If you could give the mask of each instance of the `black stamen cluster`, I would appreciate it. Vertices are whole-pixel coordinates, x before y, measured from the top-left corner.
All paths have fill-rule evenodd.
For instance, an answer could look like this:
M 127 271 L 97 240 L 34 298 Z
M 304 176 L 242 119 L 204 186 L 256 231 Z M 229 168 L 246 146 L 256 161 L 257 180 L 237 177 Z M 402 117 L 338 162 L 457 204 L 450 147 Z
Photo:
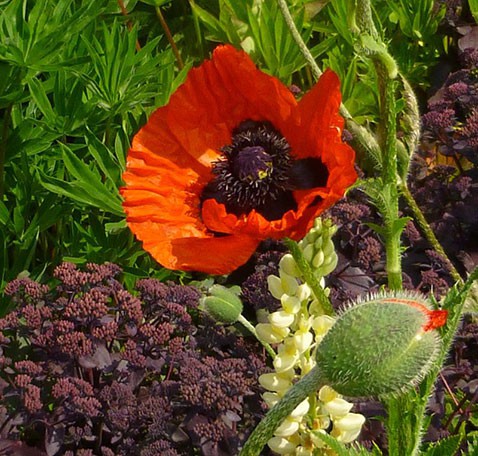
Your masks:
M 289 172 L 291 168 L 290 146 L 282 135 L 268 122 L 259 122 L 245 121 L 233 133 L 232 144 L 222 147 L 224 157 L 213 164 L 213 172 L 216 176 L 213 185 L 216 193 L 215 197 L 226 205 L 228 211 L 238 214 L 246 213 L 254 209 L 260 212 L 266 210 L 266 206 L 277 201 L 287 195 L 287 200 L 291 199 L 290 191 Z M 254 161 L 250 155 L 251 150 L 257 151 L 258 156 Z

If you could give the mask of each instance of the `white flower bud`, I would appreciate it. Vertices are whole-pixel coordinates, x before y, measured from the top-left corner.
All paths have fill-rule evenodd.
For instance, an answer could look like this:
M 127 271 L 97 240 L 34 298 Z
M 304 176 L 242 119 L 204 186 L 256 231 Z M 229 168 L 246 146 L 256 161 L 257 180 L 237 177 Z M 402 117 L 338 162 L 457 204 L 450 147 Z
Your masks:
M 312 265 L 314 268 L 318 268 L 323 264 L 324 260 L 324 252 L 321 250 L 319 250 L 314 257 L 312 261 Z
M 287 335 L 288 335 L 290 331 L 288 327 L 280 327 L 273 325 L 269 323 L 258 323 L 255 328 L 257 335 L 261 341 L 266 342 L 270 344 L 276 344 L 282 342 Z
M 330 402 L 339 397 L 339 395 L 334 389 L 327 385 L 324 385 L 319 391 L 319 399 L 324 403 Z
M 291 385 L 291 381 L 286 377 L 282 376 L 277 373 L 272 372 L 270 373 L 266 373 L 259 376 L 259 382 L 266 390 L 272 391 L 279 392 L 287 390 Z
M 299 352 L 302 353 L 308 349 L 311 345 L 313 341 L 313 334 L 307 331 L 301 331 L 299 330 L 294 334 L 293 339 L 296 347 Z
M 303 249 L 302 253 L 306 261 L 310 263 L 311 262 L 315 252 L 313 244 L 307 244 Z
M 313 322 L 312 323 L 312 328 L 313 328 L 316 335 L 322 336 L 326 334 L 328 330 L 332 327 L 335 322 L 334 318 L 327 315 L 321 315 L 319 316 L 314 318 Z
M 297 297 L 301 302 L 307 300 L 311 295 L 311 290 L 308 284 L 304 283 L 300 285 L 299 284 L 296 294 Z
M 301 305 L 301 301 L 298 297 L 286 295 L 284 294 L 281 299 L 281 303 L 284 310 L 286 312 L 290 314 L 296 314 L 300 311 Z
M 299 358 L 299 354 L 297 351 L 294 353 L 289 353 L 285 352 L 276 356 L 273 361 L 273 365 L 275 370 L 279 373 L 293 369 Z
M 293 454 L 295 449 L 297 445 L 296 445 L 285 438 L 276 436 L 269 440 L 267 444 L 272 451 L 280 455 Z
M 296 420 L 300 419 L 308 413 L 310 406 L 308 398 L 303 401 L 291 412 L 290 417 Z
M 349 413 L 353 406 L 353 404 L 339 397 L 324 403 L 323 406 L 324 410 L 330 415 L 331 415 L 333 419 L 337 419 L 343 417 Z
M 324 239 L 322 235 L 319 235 L 314 241 L 314 246 L 316 250 L 322 250 L 322 247 L 324 243 Z
M 295 316 L 292 314 L 285 311 L 278 311 L 271 313 L 268 318 L 270 323 L 275 326 L 279 328 L 284 328 L 288 327 L 294 322 Z
M 262 397 L 264 401 L 265 401 L 269 408 L 272 408 L 281 398 L 281 397 L 277 392 L 273 392 L 267 391 L 262 394 Z
M 285 254 L 281 259 L 279 262 L 279 268 L 287 274 L 294 277 L 300 277 L 301 275 L 300 270 L 299 270 L 294 258 L 291 254 Z
M 334 421 L 334 426 L 338 429 L 343 432 L 347 432 L 360 430 L 365 421 L 365 417 L 363 415 L 355 413 L 349 413 L 341 418 Z
M 267 277 L 268 287 L 268 288 L 273 297 L 279 300 L 280 300 L 282 296 L 284 293 L 284 291 L 282 287 L 281 280 L 280 278 L 274 275 L 270 275 Z
M 285 294 L 292 296 L 295 295 L 297 290 L 298 286 L 297 278 L 288 274 L 283 271 L 280 271 L 279 274 L 280 274 L 281 284 L 283 290 Z
M 322 250 L 323 252 L 325 257 L 327 257 L 331 256 L 331 254 L 335 253 L 335 247 L 333 241 L 330 239 L 323 245 Z
M 293 420 L 289 417 L 288 416 L 274 432 L 274 435 L 277 436 L 283 437 L 287 437 L 291 436 L 297 432 L 299 428 L 299 422 L 295 420 Z

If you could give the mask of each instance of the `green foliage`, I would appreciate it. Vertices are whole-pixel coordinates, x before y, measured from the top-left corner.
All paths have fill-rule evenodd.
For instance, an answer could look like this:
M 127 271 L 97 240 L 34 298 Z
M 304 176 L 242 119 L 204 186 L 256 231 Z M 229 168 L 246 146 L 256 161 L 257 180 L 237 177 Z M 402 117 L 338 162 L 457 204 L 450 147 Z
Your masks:
M 329 434 L 327 433 L 316 432 L 315 434 L 317 438 L 319 438 L 339 456 L 380 456 L 383 454 L 378 447 L 374 446 L 374 448 L 370 451 L 358 444 L 354 444 L 353 446 L 346 446 L 342 443 Z
M 468 5 L 469 3 L 470 10 L 476 22 L 477 21 L 478 23 L 478 1 L 476 0 L 468 0 Z
M 455 435 L 444 439 L 443 439 L 431 445 L 424 451 L 422 453 L 423 456 L 434 456 L 455 455 L 459 448 L 462 439 L 462 435 Z
M 118 14 L 119 10 L 106 1 L 43 1 L 12 0 L 0 9 L 0 29 L 3 35 L 0 48 L 0 285 L 27 269 L 35 277 L 64 259 L 80 263 L 88 261 L 117 261 L 131 275 L 148 275 L 157 266 L 135 241 L 126 226 L 118 191 L 130 139 L 134 133 L 145 121 L 152 108 L 165 103 L 186 73 L 176 71 L 174 55 L 161 34 L 139 42 L 140 37 L 150 33 L 150 26 L 133 25 L 129 28 Z M 154 19 L 154 8 L 146 12 Z

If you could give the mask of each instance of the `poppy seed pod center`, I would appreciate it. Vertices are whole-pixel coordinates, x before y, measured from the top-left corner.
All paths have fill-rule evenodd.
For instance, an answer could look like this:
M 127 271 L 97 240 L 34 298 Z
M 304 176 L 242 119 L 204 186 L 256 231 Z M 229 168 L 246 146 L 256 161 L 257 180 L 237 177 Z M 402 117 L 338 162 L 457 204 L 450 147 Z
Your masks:
M 287 210 L 295 208 L 295 202 L 292 196 L 289 172 L 292 166 L 292 160 L 290 156 L 290 146 L 284 137 L 268 122 L 260 122 L 247 120 L 240 123 L 238 127 L 233 131 L 231 144 L 223 146 L 221 150 L 222 154 L 221 158 L 213 163 L 212 171 L 215 177 L 203 191 L 202 199 L 214 198 L 219 202 L 225 204 L 228 212 L 238 215 L 245 214 L 255 209 L 267 219 L 272 220 L 280 218 Z
M 264 179 L 269 176 L 272 171 L 273 163 L 271 155 L 266 152 L 262 146 L 247 146 L 238 152 L 234 160 L 233 167 L 233 171 L 239 180 L 252 183 L 256 181 Z
M 297 206 L 292 191 L 326 185 L 328 170 L 319 158 L 294 160 L 291 154 L 291 147 L 285 138 L 270 122 L 245 120 L 233 132 L 231 144 L 221 148 L 222 157 L 213 163 L 212 172 L 216 176 L 203 191 L 202 200 L 213 198 L 226 206 L 227 211 L 236 215 L 246 214 L 254 209 L 268 220 L 278 220 L 289 210 L 296 210 Z

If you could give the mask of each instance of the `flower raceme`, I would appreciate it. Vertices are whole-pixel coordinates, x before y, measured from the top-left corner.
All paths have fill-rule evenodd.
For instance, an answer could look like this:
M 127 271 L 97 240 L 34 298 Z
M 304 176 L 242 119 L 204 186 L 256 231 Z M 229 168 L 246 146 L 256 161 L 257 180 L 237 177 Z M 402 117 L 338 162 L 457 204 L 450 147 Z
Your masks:
M 354 151 L 342 141 L 343 120 L 338 112 L 341 101 L 338 76 L 328 69 L 313 88 L 298 101 L 287 87 L 277 79 L 260 71 L 246 53 L 239 51 L 228 45 L 216 47 L 211 60 L 190 71 L 185 82 L 171 97 L 169 103 L 154 112 L 147 123 L 134 137 L 123 176 L 125 186 L 121 189 L 128 225 L 147 251 L 162 265 L 172 269 L 195 270 L 213 274 L 229 273 L 247 261 L 262 240 L 284 238 L 301 239 L 312 225 L 315 218 L 342 197 L 345 191 L 356 179 L 354 167 Z

